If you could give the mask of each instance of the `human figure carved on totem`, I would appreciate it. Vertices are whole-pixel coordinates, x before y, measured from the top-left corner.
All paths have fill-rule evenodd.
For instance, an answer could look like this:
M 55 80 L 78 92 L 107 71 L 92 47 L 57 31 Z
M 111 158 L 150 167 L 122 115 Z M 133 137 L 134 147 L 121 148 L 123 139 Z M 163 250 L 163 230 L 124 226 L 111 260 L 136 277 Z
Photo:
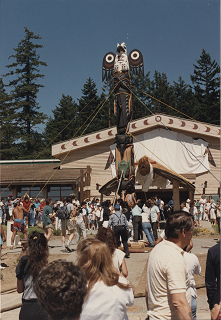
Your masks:
M 137 75 L 139 74 L 144 75 L 143 61 L 143 57 L 140 51 L 136 49 L 132 50 L 127 57 L 127 50 L 125 42 L 117 45 L 117 49 L 116 56 L 112 51 L 106 54 L 103 59 L 103 68 L 102 81 L 107 80 L 112 76 L 114 80 L 114 91 L 115 95 L 114 104 L 114 112 L 116 116 L 117 120 L 117 130 L 118 134 L 125 134 L 128 130 L 128 125 L 132 118 L 132 93 L 130 85 L 129 75 L 130 67 Z

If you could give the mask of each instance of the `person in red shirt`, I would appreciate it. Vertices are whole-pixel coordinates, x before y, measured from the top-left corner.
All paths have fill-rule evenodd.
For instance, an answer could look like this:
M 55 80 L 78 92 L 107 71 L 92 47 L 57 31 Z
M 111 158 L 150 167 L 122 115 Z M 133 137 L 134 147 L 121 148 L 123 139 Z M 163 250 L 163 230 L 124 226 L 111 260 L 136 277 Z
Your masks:
M 28 195 L 29 194 L 25 194 L 23 202 L 23 206 L 28 212 L 29 213 L 24 212 L 24 219 L 26 222 L 26 228 L 28 228 L 28 219 L 30 208 L 30 202 L 31 204 L 30 199 Z

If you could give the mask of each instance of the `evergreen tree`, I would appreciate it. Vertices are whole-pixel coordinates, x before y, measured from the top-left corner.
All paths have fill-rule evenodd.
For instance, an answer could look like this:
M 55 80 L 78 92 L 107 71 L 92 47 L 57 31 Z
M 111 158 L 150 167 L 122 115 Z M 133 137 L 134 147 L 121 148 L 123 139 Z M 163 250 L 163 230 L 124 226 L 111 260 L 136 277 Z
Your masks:
M 147 116 L 151 115 L 150 108 L 151 110 L 151 98 L 147 95 L 144 93 L 150 94 L 150 87 L 151 81 L 149 76 L 150 72 L 147 73 L 144 77 L 136 75 L 131 72 L 131 76 L 130 83 L 131 81 L 132 98 L 133 120 L 141 118 Z
M 101 97 L 103 102 L 103 100 L 105 100 L 105 104 L 103 106 L 101 111 L 102 123 L 102 128 L 108 128 L 112 127 L 116 125 L 116 118 L 114 114 L 114 85 L 112 80 L 108 80 L 110 81 L 105 81 L 104 85 L 102 89 L 103 91 Z
M 45 138 L 47 144 L 53 140 L 53 144 L 57 142 L 68 140 L 73 137 L 77 130 L 77 125 L 78 121 L 77 116 L 77 112 L 78 106 L 73 100 L 71 96 L 62 94 L 62 98 L 61 98 L 58 106 L 53 110 L 53 117 L 50 117 L 46 125 L 44 134 Z
M 194 63 L 194 74 L 190 76 L 193 84 L 195 96 L 195 106 L 194 111 L 196 119 L 200 121 L 212 123 L 219 124 L 220 116 L 219 117 L 220 111 L 219 101 L 220 95 L 220 85 L 219 81 L 220 75 L 220 70 L 219 66 L 215 60 L 212 61 L 209 53 L 206 53 L 205 49 L 202 49 L 202 53 L 196 65 Z
M 101 126 L 102 122 L 101 109 L 98 113 L 98 111 L 101 106 L 102 98 L 97 95 L 97 90 L 95 82 L 89 77 L 86 81 L 82 90 L 83 95 L 79 100 L 78 98 L 79 103 L 78 110 L 79 114 L 78 119 L 78 127 L 81 128 L 78 135 L 90 133 L 101 129 L 103 127 Z
M 17 48 L 13 49 L 16 53 L 8 58 L 14 58 L 15 62 L 6 66 L 6 67 L 12 70 L 4 76 L 13 76 L 14 79 L 9 82 L 8 86 L 13 88 L 10 94 L 17 109 L 19 135 L 16 137 L 21 140 L 20 147 L 20 158 L 30 158 L 37 147 L 35 141 L 37 131 L 36 130 L 36 125 L 44 123 L 44 121 L 47 117 L 43 113 L 38 111 L 40 108 L 36 101 L 39 90 L 43 85 L 37 83 L 37 80 L 44 77 L 44 75 L 39 73 L 39 66 L 47 66 L 45 62 L 40 61 L 40 57 L 37 53 L 36 50 L 43 47 L 42 45 L 34 44 L 32 40 L 38 40 L 42 38 L 38 35 L 34 35 L 34 33 L 25 28 L 25 35 L 24 39 L 20 41 Z
M 152 99 L 151 108 L 152 106 L 152 112 L 155 113 L 160 113 L 173 114 L 173 110 L 165 105 L 166 104 L 170 106 L 171 106 L 175 107 L 175 103 L 174 99 L 173 88 L 169 83 L 167 79 L 167 77 L 165 73 L 161 73 L 157 71 L 155 71 L 153 79 L 150 84 L 150 95 L 159 100 Z M 163 104 L 158 101 L 164 102 L 165 104 Z
M 172 115 L 180 117 L 186 117 L 185 115 L 189 116 L 194 118 L 193 112 L 194 102 L 194 96 L 191 87 L 185 83 L 181 76 L 179 77 L 177 82 L 174 81 L 173 86 L 173 90 L 175 106 L 174 105 L 174 108 L 181 112 L 171 111 Z
M 2 78 L 0 80 L 0 106 L 1 114 L 0 112 L 1 132 L 1 160 L 13 160 L 17 158 L 18 156 L 18 149 L 15 142 L 16 142 L 17 138 L 18 131 L 17 124 L 17 116 L 15 112 L 16 107 L 11 103 L 10 98 L 6 92 Z

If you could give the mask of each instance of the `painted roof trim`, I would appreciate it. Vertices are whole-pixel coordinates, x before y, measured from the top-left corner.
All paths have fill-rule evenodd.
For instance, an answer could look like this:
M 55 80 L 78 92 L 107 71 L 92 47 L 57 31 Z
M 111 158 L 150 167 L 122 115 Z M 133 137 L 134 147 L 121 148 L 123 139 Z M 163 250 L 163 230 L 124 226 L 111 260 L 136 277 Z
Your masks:
M 155 127 L 159 127 L 186 132 L 218 138 L 220 138 L 220 126 L 211 125 L 206 123 L 201 123 L 182 118 L 167 115 L 163 114 L 157 114 L 155 115 L 135 120 L 130 123 L 130 127 L 129 131 L 134 135 L 139 134 L 144 131 L 148 131 L 155 128 Z M 117 132 L 116 127 L 111 128 L 107 129 L 67 141 L 56 144 L 52 146 L 52 156 L 58 156 L 68 152 L 77 150 L 81 148 L 87 147 L 101 142 L 107 141 L 111 141 L 112 144 L 114 139 Z

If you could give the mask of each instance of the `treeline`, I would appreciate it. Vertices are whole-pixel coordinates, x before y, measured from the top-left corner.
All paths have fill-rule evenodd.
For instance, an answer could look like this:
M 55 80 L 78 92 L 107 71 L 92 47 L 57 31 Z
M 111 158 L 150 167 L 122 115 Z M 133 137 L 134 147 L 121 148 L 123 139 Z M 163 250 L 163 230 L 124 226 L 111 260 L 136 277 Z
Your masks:
M 4 77 L 13 77 L 6 86 L 1 78 L 0 84 L 1 88 L 0 94 L 1 116 L 1 160 L 51 158 L 51 145 L 63 141 L 116 125 L 113 104 L 113 81 L 106 82 L 99 94 L 95 82 L 89 77 L 83 87 L 81 97 L 76 101 L 69 95 L 63 94 L 57 106 L 52 110 L 53 116 L 49 117 L 42 113 L 36 101 L 39 88 L 43 86 L 37 81 L 45 76 L 39 73 L 39 66 L 48 66 L 41 60 L 36 50 L 43 47 L 38 44 L 34 44 L 34 40 L 38 40 L 42 38 L 25 28 L 25 36 L 14 50 L 15 54 L 9 57 L 15 60 L 6 67 L 10 70 Z M 211 56 L 203 49 L 199 59 L 193 66 L 193 73 L 190 77 L 193 85 L 187 85 L 181 77 L 171 85 L 168 81 L 166 74 L 155 71 L 152 80 L 149 72 L 143 77 L 131 74 L 131 81 L 133 96 L 133 120 L 156 113 L 163 113 L 175 116 L 184 117 L 188 116 L 199 121 L 219 125 L 220 119 L 219 91 L 220 87 L 219 79 L 220 73 L 219 66 L 215 60 L 211 61 Z M 39 133 L 37 126 L 44 123 L 45 127 L 43 133 Z M 6 92 L 5 86 L 10 87 L 10 93 Z

